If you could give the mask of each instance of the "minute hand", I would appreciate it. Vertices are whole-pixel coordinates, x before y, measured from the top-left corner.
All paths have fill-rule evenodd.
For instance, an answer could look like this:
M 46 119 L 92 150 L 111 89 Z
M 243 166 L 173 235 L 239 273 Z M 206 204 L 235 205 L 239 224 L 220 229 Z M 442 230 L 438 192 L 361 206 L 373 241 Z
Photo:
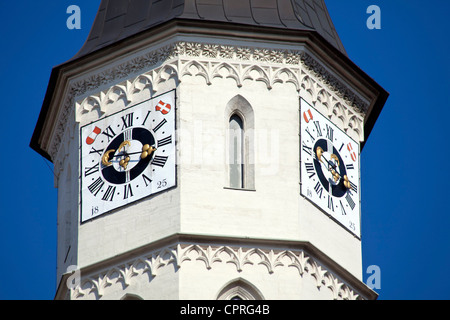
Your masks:
M 144 153 L 142 151 L 139 151 L 135 152 L 122 152 L 118 154 L 113 156 L 113 158 L 120 157 L 125 155 L 129 156 L 128 155 L 140 154 Z
M 110 156 L 110 154 L 115 152 L 115 150 L 114 149 L 106 151 L 102 158 L 102 161 L 105 166 L 107 166 L 111 165 L 111 161 L 110 163 L 108 159 L 113 158 L 127 156 L 137 154 L 141 154 L 141 158 L 143 159 L 150 155 L 155 151 L 158 149 L 148 145 L 144 145 L 141 151 L 134 152 L 130 152 L 122 151 L 117 154 Z
M 128 152 L 121 154 L 115 156 L 127 155 L 140 154 L 141 159 L 144 159 L 152 155 L 153 152 L 157 150 L 158 149 L 154 147 L 149 145 L 150 144 L 147 144 L 142 147 L 142 151 L 128 153 Z
M 324 152 L 322 148 L 319 145 L 316 150 L 316 157 L 319 162 L 322 162 L 322 158 L 328 164 L 328 168 L 327 166 L 328 171 L 332 171 L 330 169 L 330 166 L 335 172 L 337 168 L 337 166 L 333 163 L 329 162 L 325 157 L 322 157 Z M 339 161 L 336 155 L 332 154 L 331 156 L 333 159 L 333 155 L 334 157 L 338 162 L 339 164 Z M 340 176 L 336 171 L 336 175 L 337 173 L 340 178 Z
M 322 158 L 328 165 L 327 169 L 331 172 L 331 173 L 336 182 L 340 179 L 338 178 L 343 178 L 343 182 L 344 186 L 348 189 L 353 189 L 354 191 L 354 188 L 352 188 L 352 184 L 349 180 L 347 175 L 342 176 L 336 171 L 337 167 L 337 165 L 333 163 L 328 161 L 325 157 L 322 157 L 324 151 L 321 147 L 317 147 L 316 152 L 316 156 L 320 163 L 321 161 L 322 163 Z M 336 155 L 332 154 L 331 156 L 333 159 L 333 155 L 338 162 L 340 162 L 339 161 Z

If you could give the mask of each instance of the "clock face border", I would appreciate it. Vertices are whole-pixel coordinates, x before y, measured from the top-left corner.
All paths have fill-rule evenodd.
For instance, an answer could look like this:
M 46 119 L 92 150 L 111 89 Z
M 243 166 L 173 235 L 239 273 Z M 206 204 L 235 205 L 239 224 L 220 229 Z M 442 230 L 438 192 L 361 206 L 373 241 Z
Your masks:
M 174 88 L 128 107 L 82 126 L 79 130 L 80 144 L 79 159 L 80 169 L 79 192 L 80 197 L 79 214 L 80 224 L 86 223 L 103 216 L 110 214 L 123 207 L 155 196 L 161 193 L 177 188 L 178 183 L 177 162 L 177 144 L 176 133 L 177 127 L 176 123 L 177 119 L 176 111 L 177 107 L 177 100 L 176 89 Z M 146 114 L 150 110 L 154 113 L 161 113 L 164 120 L 168 116 L 171 118 L 167 122 L 170 126 L 170 136 L 172 141 L 169 154 L 170 159 L 167 163 L 166 171 L 170 171 L 169 181 L 158 190 L 149 192 L 129 201 L 123 201 L 117 205 L 113 205 L 98 214 L 94 214 L 90 217 L 83 217 L 83 208 L 86 212 L 86 202 L 90 199 L 83 199 L 83 192 L 87 192 L 82 187 L 86 188 L 88 183 L 83 184 L 83 178 L 86 166 L 83 162 L 83 148 L 86 155 L 88 146 L 83 147 L 83 143 L 87 142 L 88 136 L 82 132 L 88 128 L 96 128 L 96 124 L 100 124 L 112 119 L 117 118 L 122 121 L 120 117 L 141 108 L 145 109 Z M 165 99 L 170 102 L 170 110 L 168 114 L 164 114 L 164 107 L 157 111 L 154 109 L 158 106 L 158 101 L 162 101 Z M 99 176 L 104 178 L 102 172 L 102 157 L 98 158 L 100 171 Z M 156 140 L 158 138 L 153 130 L 157 128 L 153 126 L 149 128 L 153 135 Z M 121 130 L 111 140 L 112 141 L 125 132 Z M 157 162 L 156 156 L 152 155 L 152 161 L 147 165 L 151 167 L 151 162 Z M 135 125 L 131 130 L 144 127 L 144 125 Z M 108 142 L 103 144 L 104 147 L 103 152 L 110 144 L 109 139 Z M 146 176 L 143 180 L 146 184 L 151 183 Z M 115 185 L 122 189 L 127 183 Z M 103 130 L 99 133 L 93 133 L 93 135 L 97 135 L 103 134 Z M 89 147 L 95 149 L 94 144 Z M 149 103 L 149 107 L 144 105 Z
M 300 108 L 299 119 L 300 129 L 299 142 L 300 164 L 300 194 L 323 213 L 355 237 L 361 240 L 361 212 L 360 147 L 358 143 L 341 129 L 324 116 L 314 107 L 300 96 Z M 330 197 L 319 200 L 320 197 L 314 188 L 319 183 L 322 187 L 316 165 L 320 163 L 313 158 L 317 158 L 314 154 L 313 150 L 309 150 L 308 148 L 314 149 L 314 147 L 320 139 L 311 132 L 306 132 L 305 124 L 306 120 L 311 122 L 314 120 L 318 121 L 322 125 L 321 129 L 325 132 L 324 128 L 327 124 L 334 132 L 338 132 L 341 140 L 340 144 L 350 141 L 353 147 L 351 151 L 331 143 L 342 165 L 342 153 L 347 152 L 347 159 L 352 152 L 356 156 L 356 160 L 350 164 L 354 169 L 352 185 L 349 192 L 352 197 L 349 196 L 348 200 L 344 197 L 340 198 L 332 197 L 331 204 L 335 206 L 335 210 L 330 210 Z M 343 218 L 343 212 L 347 213 L 344 215 L 352 214 L 351 218 Z M 311 166 L 307 171 L 306 164 L 314 164 L 314 171 Z M 311 182 L 311 176 L 315 175 L 317 181 Z M 353 209 L 347 207 L 352 204 L 352 198 L 355 205 Z M 306 136 L 308 140 L 315 140 L 305 144 Z M 328 196 L 328 192 L 323 189 L 323 194 Z M 343 150 L 340 155 L 338 149 Z M 312 110 L 310 114 L 307 110 Z M 356 192 L 351 188 L 356 188 Z M 325 138 L 321 140 L 330 140 Z M 317 184 L 314 187 L 313 182 Z M 341 202 L 337 202 L 338 198 Z

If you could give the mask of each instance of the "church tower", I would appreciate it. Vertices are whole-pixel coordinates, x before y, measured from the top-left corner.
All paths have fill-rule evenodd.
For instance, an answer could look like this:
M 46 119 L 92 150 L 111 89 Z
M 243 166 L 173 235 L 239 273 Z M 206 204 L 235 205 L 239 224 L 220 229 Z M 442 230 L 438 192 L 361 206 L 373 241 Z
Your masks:
M 102 0 L 90 34 L 83 47 L 72 59 L 53 69 L 42 109 L 31 142 L 32 148 L 54 163 L 55 184 L 58 189 L 57 299 L 374 299 L 378 296 L 362 282 L 360 210 L 360 153 L 387 98 L 387 93 L 349 59 L 330 18 L 324 0 L 228 0 L 180 0 L 174 1 Z

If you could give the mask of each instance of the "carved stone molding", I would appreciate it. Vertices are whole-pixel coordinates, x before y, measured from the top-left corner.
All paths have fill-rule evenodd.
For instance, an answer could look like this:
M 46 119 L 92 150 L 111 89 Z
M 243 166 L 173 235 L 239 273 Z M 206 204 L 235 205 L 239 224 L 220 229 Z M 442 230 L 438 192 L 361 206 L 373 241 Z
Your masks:
M 212 270 L 217 264 L 231 264 L 235 266 L 237 274 L 241 272 L 248 266 L 261 265 L 265 267 L 268 273 L 282 272 L 286 268 L 296 268 L 299 277 L 311 276 L 315 281 L 318 290 L 325 288 L 330 290 L 334 299 L 355 300 L 364 299 L 354 289 L 339 279 L 335 274 L 328 270 L 318 261 L 303 250 L 270 250 L 254 247 L 222 246 L 215 246 L 199 244 L 176 244 L 151 252 L 97 273 L 84 277 L 81 269 L 82 279 L 80 285 L 70 292 L 71 299 L 83 299 L 93 293 L 97 299 L 104 296 L 105 289 L 112 286 L 119 285 L 125 288 L 129 286 L 133 278 L 137 278 L 141 281 L 149 281 L 158 275 L 161 269 L 170 266 L 177 271 L 188 261 L 202 261 L 206 270 Z
M 215 78 L 229 78 L 235 80 L 237 86 L 242 87 L 246 81 L 262 81 L 270 91 L 276 84 L 291 83 L 300 94 L 308 94 L 315 105 L 316 101 L 326 108 L 328 117 L 334 116 L 341 119 L 345 130 L 353 130 L 362 142 L 364 137 L 363 126 L 364 115 L 368 108 L 368 103 L 324 67 L 307 52 L 299 50 L 264 48 L 257 47 L 213 44 L 181 41 L 162 47 L 78 80 L 70 82 L 53 138 L 53 142 L 49 153 L 53 160 L 58 152 L 70 112 L 75 106 L 75 117 L 78 122 L 86 114 L 93 111 L 99 112 L 99 117 L 107 111 L 108 106 L 123 98 L 125 105 L 133 104 L 137 95 L 144 90 L 150 90 L 151 94 L 158 92 L 160 85 L 173 78 L 178 85 L 187 76 L 199 76 L 204 78 L 207 85 L 212 85 Z

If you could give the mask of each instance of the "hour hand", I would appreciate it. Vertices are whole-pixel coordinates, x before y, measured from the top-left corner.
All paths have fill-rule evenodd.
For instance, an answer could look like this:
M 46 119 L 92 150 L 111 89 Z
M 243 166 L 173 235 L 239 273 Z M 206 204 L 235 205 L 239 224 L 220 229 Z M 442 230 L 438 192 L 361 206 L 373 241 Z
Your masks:
M 343 178 L 343 183 L 346 188 L 349 189 L 356 191 L 354 186 L 349 180 L 347 174 L 342 177 L 341 177 L 340 173 L 338 173 L 336 169 L 339 165 L 339 159 L 335 154 L 331 154 L 329 162 L 325 157 L 322 157 L 324 152 L 322 148 L 319 145 L 316 149 L 316 157 L 318 161 L 324 164 L 325 164 L 324 161 L 325 161 L 328 166 L 327 167 L 328 171 L 332 174 L 334 181 L 336 182 L 341 178 Z M 337 161 L 337 166 L 330 161 L 333 160 Z
M 109 166 L 113 163 L 109 161 L 110 155 L 110 153 L 114 153 L 116 151 L 113 149 L 106 151 L 104 155 L 102 157 L 102 164 L 105 166 Z
M 322 157 L 324 151 L 323 150 L 319 145 L 316 149 L 316 157 L 319 162 L 322 162 L 321 156 Z
M 155 147 L 148 145 L 150 144 L 145 144 L 142 148 L 141 159 L 144 159 L 151 155 L 155 150 L 156 152 L 156 148 L 153 148 Z
M 347 176 L 348 175 L 344 175 L 343 179 L 343 183 L 346 188 L 349 189 L 353 190 L 353 191 L 357 192 L 357 189 L 355 185 L 351 182 L 349 180 Z
M 335 178 L 336 181 L 336 177 L 339 178 L 340 176 L 336 171 L 336 165 L 329 161 L 324 157 L 323 156 L 324 151 L 323 150 L 319 145 L 316 149 L 316 159 L 320 162 L 327 165 L 327 170 L 331 172 Z M 332 158 L 329 160 L 333 160 L 333 159 L 337 161 L 339 166 L 339 161 L 338 157 L 334 154 L 331 154 L 330 158 Z
M 124 148 L 126 145 L 131 146 L 131 145 L 130 141 L 125 141 L 121 143 L 118 149 L 118 152 L 120 152 L 122 148 Z

